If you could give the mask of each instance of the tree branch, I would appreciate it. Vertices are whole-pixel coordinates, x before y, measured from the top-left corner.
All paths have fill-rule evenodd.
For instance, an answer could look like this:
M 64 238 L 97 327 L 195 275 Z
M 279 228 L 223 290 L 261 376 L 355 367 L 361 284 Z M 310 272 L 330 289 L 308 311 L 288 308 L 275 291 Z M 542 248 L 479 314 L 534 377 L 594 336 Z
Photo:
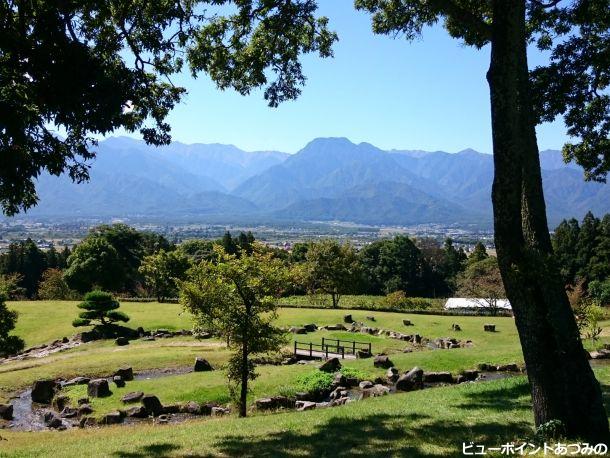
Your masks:
M 451 19 L 469 26 L 471 29 L 487 39 L 491 39 L 491 26 L 473 13 L 456 4 L 454 0 L 428 0 L 429 5 L 434 9 Z

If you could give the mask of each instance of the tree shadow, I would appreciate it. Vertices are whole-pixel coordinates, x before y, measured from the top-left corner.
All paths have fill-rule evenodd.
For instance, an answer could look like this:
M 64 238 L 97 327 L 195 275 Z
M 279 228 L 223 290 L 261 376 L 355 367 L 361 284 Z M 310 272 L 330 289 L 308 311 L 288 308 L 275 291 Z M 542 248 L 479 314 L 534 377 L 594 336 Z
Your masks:
M 602 394 L 602 396 L 607 415 L 610 417 L 610 385 L 602 384 L 600 383 Z
M 434 458 L 461 454 L 462 443 L 475 440 L 479 443 L 498 444 L 512 437 L 523 437 L 532 432 L 530 426 L 524 422 L 488 423 L 482 422 L 472 425 L 466 425 L 459 421 L 435 420 L 432 416 L 413 414 L 401 415 L 377 414 L 355 419 L 340 417 L 331 418 L 328 422 L 314 426 L 309 434 L 291 431 L 284 431 L 261 437 L 249 437 L 238 435 L 223 437 L 214 445 L 221 454 L 230 456 L 251 457 L 295 457 L 299 456 L 332 457 L 362 456 L 371 457 L 401 456 Z
M 531 406 L 528 401 L 531 394 L 529 384 L 525 382 L 514 385 L 509 388 L 505 388 L 487 389 L 483 391 L 463 394 L 469 401 L 457 405 L 457 407 L 468 410 L 492 410 L 498 412 L 506 412 L 518 410 L 530 410 Z
M 153 456 L 159 458 L 165 458 L 176 455 L 172 453 L 181 448 L 179 445 L 168 443 L 153 443 L 155 444 L 143 445 L 135 452 L 127 452 L 119 451 L 114 453 L 113 456 L 124 458 L 145 458 Z

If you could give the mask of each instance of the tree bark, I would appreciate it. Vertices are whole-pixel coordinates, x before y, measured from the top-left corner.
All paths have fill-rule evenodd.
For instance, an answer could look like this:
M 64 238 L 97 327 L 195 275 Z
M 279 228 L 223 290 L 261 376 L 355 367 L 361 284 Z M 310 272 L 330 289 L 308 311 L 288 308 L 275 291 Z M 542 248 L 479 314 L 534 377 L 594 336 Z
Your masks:
M 567 437 L 577 437 L 593 442 L 609 442 L 608 422 L 603 403 L 600 387 L 587 360 L 572 311 L 552 255 L 552 248 L 547 224 L 535 127 L 530 99 L 526 41 L 525 0 L 492 0 L 493 18 L 491 56 L 491 65 L 487 76 L 490 88 L 495 173 L 492 194 L 494 213 L 495 239 L 499 265 L 508 298 L 511 302 L 522 347 L 532 394 L 532 401 L 536 427 L 554 419 L 561 420 Z

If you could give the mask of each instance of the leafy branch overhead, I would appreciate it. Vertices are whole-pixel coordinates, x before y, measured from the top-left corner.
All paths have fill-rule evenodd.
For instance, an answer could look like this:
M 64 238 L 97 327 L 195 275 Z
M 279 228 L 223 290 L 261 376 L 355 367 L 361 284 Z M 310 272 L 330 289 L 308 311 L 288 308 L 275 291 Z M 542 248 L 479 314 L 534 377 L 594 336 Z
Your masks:
M 35 181 L 44 171 L 57 176 L 65 172 L 77 183 L 88 179 L 88 161 L 94 157 L 95 135 L 104 135 L 121 128 L 141 132 L 146 142 L 157 145 L 170 143 L 170 126 L 164 119 L 185 94 L 185 89 L 174 84 L 171 78 L 188 66 L 195 77 L 205 71 L 221 89 L 232 88 L 243 94 L 262 87 L 271 106 L 297 97 L 305 80 L 298 59 L 302 53 L 316 52 L 323 57 L 331 56 L 331 45 L 338 37 L 327 28 L 327 19 L 316 17 L 316 2 L 311 0 L 269 0 L 247 1 L 217 0 L 179 0 L 160 2 L 115 0 L 110 2 L 91 2 L 80 0 L 61 2 L 0 0 L 0 175 L 0 200 L 4 213 L 11 215 L 34 206 L 38 200 Z
M 606 0 L 553 0 L 549 1 L 529 0 L 527 4 L 527 37 L 529 42 L 550 55 L 549 64 L 536 67 L 530 71 L 531 92 L 537 123 L 550 122 L 561 116 L 567 127 L 567 133 L 573 139 L 563 147 L 565 161 L 575 161 L 584 168 L 586 179 L 602 181 L 610 169 L 610 3 Z M 482 0 L 433 0 L 426 2 L 415 0 L 355 0 L 356 7 L 372 14 L 373 29 L 376 33 L 401 35 L 410 40 L 420 37 L 425 27 L 434 25 L 441 19 L 450 35 L 478 49 L 490 43 L 493 20 L 490 1 Z

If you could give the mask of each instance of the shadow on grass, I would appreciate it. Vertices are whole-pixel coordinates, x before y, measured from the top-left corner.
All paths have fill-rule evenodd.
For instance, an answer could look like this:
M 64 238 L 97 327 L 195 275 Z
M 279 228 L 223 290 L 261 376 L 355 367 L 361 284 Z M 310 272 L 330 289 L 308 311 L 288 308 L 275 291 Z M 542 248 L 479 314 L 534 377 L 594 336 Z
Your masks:
M 478 409 L 492 410 L 498 412 L 506 412 L 518 410 L 530 410 L 531 408 L 529 401 L 531 394 L 529 384 L 524 379 L 523 383 L 516 384 L 509 388 L 488 389 L 478 392 L 464 394 L 468 401 L 457 406 L 457 407 L 468 410 L 480 410 Z
M 126 458 L 144 458 L 151 457 L 164 458 L 174 456 L 173 453 L 180 449 L 180 446 L 169 443 L 156 443 L 139 447 L 139 451 L 135 452 L 115 452 L 113 455 L 117 457 Z
M 508 422 L 504 424 L 483 422 L 467 426 L 460 422 L 436 420 L 431 416 L 415 414 L 399 415 L 378 414 L 359 419 L 341 418 L 333 418 L 324 424 L 315 426 L 308 434 L 290 431 L 274 433 L 267 436 L 254 438 L 237 435 L 224 437 L 214 445 L 220 453 L 229 456 L 252 457 L 271 456 L 276 457 L 295 457 L 299 456 L 332 457 L 362 456 L 371 457 L 402 456 L 431 458 L 461 455 L 461 443 L 476 439 L 480 443 L 495 443 L 510 436 L 523 436 L 531 432 L 529 425 L 516 422 Z

